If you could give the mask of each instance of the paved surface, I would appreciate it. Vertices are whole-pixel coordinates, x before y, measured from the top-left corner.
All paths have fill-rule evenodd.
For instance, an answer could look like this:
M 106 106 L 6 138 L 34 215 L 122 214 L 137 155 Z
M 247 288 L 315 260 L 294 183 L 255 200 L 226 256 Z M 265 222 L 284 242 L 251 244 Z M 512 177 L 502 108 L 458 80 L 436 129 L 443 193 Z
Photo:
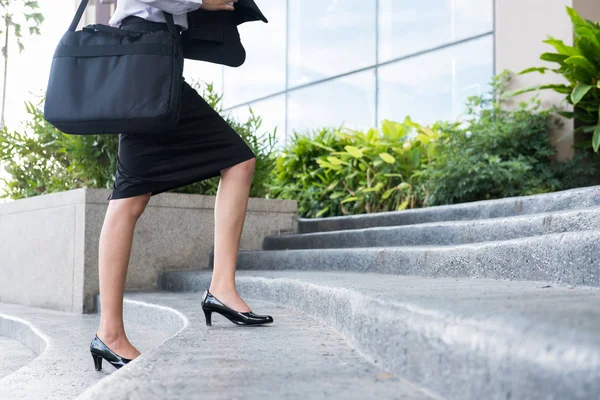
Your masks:
M 36 357 L 35 353 L 30 349 L 25 346 L 18 341 L 10 338 L 0 336 L 0 352 L 1 356 L 0 367 L 0 379 L 17 370 L 28 363 Z
M 584 287 L 570 288 L 539 282 L 406 277 L 365 273 L 300 271 L 237 271 L 236 278 L 240 292 L 244 297 L 258 298 L 297 308 L 321 319 L 340 330 L 359 351 L 382 364 L 391 371 L 449 398 L 474 399 L 596 399 L 600 397 L 600 289 Z M 166 273 L 162 281 L 164 287 L 173 290 L 201 290 L 210 283 L 210 271 Z
M 95 384 L 115 370 L 110 364 L 104 363 L 102 372 L 95 371 L 93 361 L 89 351 L 89 346 L 98 326 L 100 316 L 93 314 L 77 314 L 10 304 L 0 303 L 0 315 L 13 316 L 31 323 L 47 337 L 48 344 L 41 354 L 19 369 L 0 379 L 0 400 L 32 399 L 57 400 L 72 399 L 89 387 Z M 164 332 L 154 327 L 138 323 L 135 318 L 126 318 L 126 328 L 130 339 L 142 353 L 159 344 L 172 335 L 172 331 Z M 0 362 L 1 368 L 5 369 L 5 359 L 3 353 Z M 170 326 L 165 326 L 164 330 L 170 330 Z
M 135 364 L 130 364 L 81 395 L 79 399 L 262 399 L 427 399 L 432 398 L 413 385 L 367 361 L 348 346 L 343 337 L 336 331 L 307 315 L 270 303 L 248 299 L 249 304 L 255 312 L 273 315 L 273 325 L 250 327 L 237 326 L 219 315 L 213 314 L 213 327 L 206 327 L 200 306 L 198 293 L 137 293 L 127 295 L 128 298 L 167 306 L 179 310 L 187 316 L 190 322 L 188 327 L 158 348 L 141 356 Z

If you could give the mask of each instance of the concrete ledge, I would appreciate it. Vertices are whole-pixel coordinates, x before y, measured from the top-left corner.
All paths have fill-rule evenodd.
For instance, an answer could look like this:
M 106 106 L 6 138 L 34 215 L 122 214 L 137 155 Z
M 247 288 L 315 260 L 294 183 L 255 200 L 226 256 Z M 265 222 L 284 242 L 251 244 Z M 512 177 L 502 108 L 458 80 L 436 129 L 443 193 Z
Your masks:
M 507 217 L 518 215 L 534 214 L 554 211 L 575 209 L 596 206 L 600 206 L 600 186 L 576 189 L 546 194 L 531 196 L 509 198 L 419 209 L 395 212 L 387 212 L 359 215 L 325 218 L 299 219 L 299 233 L 309 233 L 327 231 L 367 228 L 381 226 L 392 226 L 418 224 L 432 222 L 470 220 Z
M 79 313 L 94 311 L 94 297 L 98 292 L 98 243 L 108 204 L 110 190 L 82 188 L 66 192 L 56 193 L 0 204 L 0 242 L 3 246 L 0 261 L 0 302 L 13 303 Z M 144 213 L 137 223 L 128 272 L 127 290 L 155 288 L 158 274 L 166 269 L 179 269 L 209 265 L 209 258 L 213 245 L 214 223 L 214 196 L 208 196 L 165 192 L 152 197 Z M 260 249 L 265 235 L 296 232 L 297 220 L 296 202 L 265 199 L 250 199 L 240 249 L 250 250 Z
M 36 356 L 40 356 L 46 349 L 48 347 L 49 341 L 48 337 L 36 327 L 28 321 L 14 316 L 0 313 L 0 336 L 8 337 L 19 342 L 27 348 L 31 350 Z
M 557 233 L 596 229 L 600 226 L 600 207 L 592 207 L 587 209 L 563 211 L 514 217 L 467 221 L 456 221 L 400 226 L 358 229 L 301 234 L 275 235 L 266 237 L 263 246 L 263 250 L 310 249 L 368 247 L 414 246 L 425 245 L 454 245 L 511 239 Z
M 555 234 L 495 242 L 488 242 L 455 246 L 383 247 L 337 249 L 259 251 L 239 252 L 238 268 L 244 270 L 326 270 L 364 272 L 435 277 L 467 277 L 500 279 L 545 281 L 573 285 L 600 286 L 600 263 L 597 252 L 600 247 L 600 230 L 590 230 Z
M 546 283 L 392 277 L 373 274 L 256 271 L 252 272 L 239 272 L 235 279 L 243 297 L 265 300 L 295 308 L 323 320 L 344 334 L 351 344 L 369 359 L 421 386 L 449 398 L 472 399 L 592 399 L 600 392 L 600 340 L 596 333 L 600 322 L 600 291 L 593 289 L 544 288 Z M 201 291 L 210 284 L 210 273 L 185 271 L 178 273 L 164 273 L 163 286 L 167 290 Z

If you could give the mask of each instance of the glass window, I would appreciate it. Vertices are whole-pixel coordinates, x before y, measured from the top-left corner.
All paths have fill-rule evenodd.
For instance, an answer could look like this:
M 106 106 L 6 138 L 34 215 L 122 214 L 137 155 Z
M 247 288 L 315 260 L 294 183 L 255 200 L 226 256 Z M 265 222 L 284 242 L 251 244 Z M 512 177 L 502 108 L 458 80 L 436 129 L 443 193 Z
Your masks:
M 493 34 L 483 38 L 384 66 L 379 68 L 379 95 L 380 119 L 402 120 L 408 115 L 418 123 L 432 123 L 439 120 L 460 118 L 464 111 L 464 104 L 467 97 L 480 94 L 489 90 L 488 84 L 493 74 Z
M 355 129 L 366 129 L 375 126 L 375 73 L 372 69 L 305 88 L 294 90 L 288 93 L 288 135 L 294 131 L 302 132 L 327 126 L 339 127 L 343 124 L 347 127 Z
M 379 63 L 470 37 L 493 31 L 493 0 L 381 0 L 379 17 L 380 29 L 380 44 Z
M 276 130 L 277 149 L 283 147 L 286 139 L 285 132 L 285 94 L 277 96 L 246 105 L 238 107 L 230 111 L 231 115 L 237 118 L 239 121 L 244 122 L 248 120 L 250 116 L 250 107 L 254 114 L 262 118 L 262 123 L 259 130 L 259 135 L 268 132 L 273 132 Z
M 285 90 L 286 58 L 286 2 L 281 0 L 262 0 L 259 6 L 268 20 L 268 25 L 260 21 L 245 23 L 239 26 L 240 36 L 246 51 L 247 57 L 245 63 L 238 68 L 224 67 L 224 107 L 232 107 Z
M 370 66 L 375 65 L 376 21 L 376 0 L 331 0 L 327 1 L 319 0 L 291 0 L 289 14 L 289 73 L 288 86 L 293 87 Z

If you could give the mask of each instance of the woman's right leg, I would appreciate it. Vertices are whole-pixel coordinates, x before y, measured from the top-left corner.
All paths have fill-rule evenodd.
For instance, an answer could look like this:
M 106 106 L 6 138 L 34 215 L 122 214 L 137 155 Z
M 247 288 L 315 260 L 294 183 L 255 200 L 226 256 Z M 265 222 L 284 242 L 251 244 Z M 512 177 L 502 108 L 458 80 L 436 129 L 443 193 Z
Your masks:
M 144 211 L 152 193 L 148 193 L 128 198 L 110 200 L 100 236 L 99 247 L 99 284 L 101 316 L 97 335 L 110 349 L 120 356 L 131 359 L 136 358 L 140 353 L 129 341 L 125 332 L 123 318 L 123 299 L 128 266 L 130 257 L 136 223 Z

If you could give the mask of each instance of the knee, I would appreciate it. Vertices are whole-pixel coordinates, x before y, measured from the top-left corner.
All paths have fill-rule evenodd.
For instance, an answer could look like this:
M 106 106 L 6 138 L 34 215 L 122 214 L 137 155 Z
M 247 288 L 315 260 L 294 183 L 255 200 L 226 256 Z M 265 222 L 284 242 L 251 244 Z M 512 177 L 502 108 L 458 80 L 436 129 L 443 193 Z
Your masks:
M 131 198 L 117 199 L 110 202 L 114 212 L 119 214 L 122 217 L 136 220 L 140 218 L 144 211 L 150 198 L 150 194 L 146 194 L 144 195 L 136 196 Z

